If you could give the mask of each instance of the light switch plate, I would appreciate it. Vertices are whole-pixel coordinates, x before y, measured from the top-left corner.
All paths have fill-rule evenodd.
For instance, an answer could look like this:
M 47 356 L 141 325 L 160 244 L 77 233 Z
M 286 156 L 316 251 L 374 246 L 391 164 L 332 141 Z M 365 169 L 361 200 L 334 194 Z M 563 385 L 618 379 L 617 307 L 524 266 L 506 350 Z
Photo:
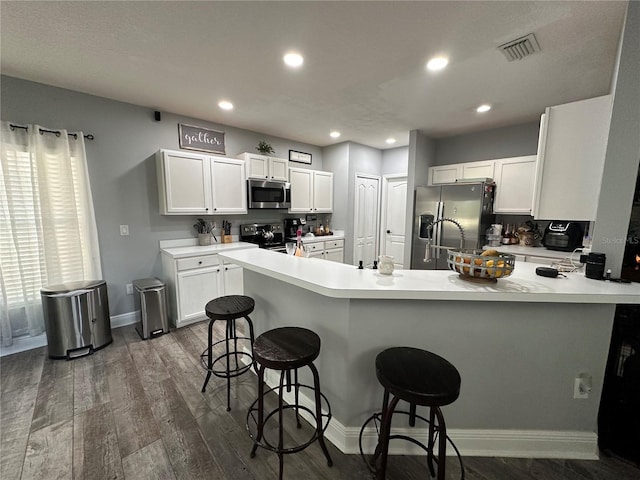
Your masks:
M 127 225 L 120 225 L 120 235 L 123 236 L 128 236 L 129 234 L 129 226 Z

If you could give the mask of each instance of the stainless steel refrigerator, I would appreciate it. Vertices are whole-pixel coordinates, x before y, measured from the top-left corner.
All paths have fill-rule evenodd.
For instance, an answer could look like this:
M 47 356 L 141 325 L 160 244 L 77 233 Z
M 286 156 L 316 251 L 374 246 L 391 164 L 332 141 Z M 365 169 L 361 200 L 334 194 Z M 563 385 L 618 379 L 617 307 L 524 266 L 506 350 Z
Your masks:
M 445 184 L 437 186 L 416 188 L 414 208 L 414 223 L 412 245 L 411 269 L 443 270 L 447 268 L 447 247 L 458 249 L 461 245 L 461 234 L 458 225 L 464 230 L 464 249 L 480 249 L 485 243 L 485 233 L 494 221 L 493 208 L 494 184 L 486 182 L 468 183 Z

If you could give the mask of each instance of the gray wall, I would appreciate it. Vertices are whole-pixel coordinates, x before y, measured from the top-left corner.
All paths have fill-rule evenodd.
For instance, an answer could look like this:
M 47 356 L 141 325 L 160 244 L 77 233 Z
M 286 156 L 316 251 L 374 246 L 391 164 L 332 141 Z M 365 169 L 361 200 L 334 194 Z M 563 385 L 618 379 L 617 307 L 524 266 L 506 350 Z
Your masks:
M 439 139 L 436 142 L 434 165 L 442 165 L 528 155 L 536 155 L 537 149 L 539 126 L 539 122 L 534 122 L 523 124 L 498 128 L 475 133 Z
M 399 174 L 402 173 L 406 174 L 408 170 L 408 163 L 409 149 L 408 145 L 403 147 L 399 147 L 382 151 L 382 168 L 381 175 Z
M 152 109 L 13 78 L 1 76 L 1 119 L 19 124 L 35 123 L 50 128 L 65 128 L 72 131 L 79 130 L 95 135 L 95 140 L 86 142 L 89 172 L 95 208 L 104 278 L 107 282 L 111 315 L 117 315 L 134 311 L 133 296 L 125 296 L 125 285 L 134 279 L 160 275 L 159 240 L 194 237 L 194 216 L 160 216 L 159 212 L 154 153 L 161 148 L 178 149 L 178 123 L 187 123 L 224 131 L 227 155 L 233 157 L 242 152 L 254 152 L 258 141 L 263 139 L 271 143 L 279 157 L 288 158 L 288 149 L 312 153 L 312 169 L 323 169 L 323 153 L 320 147 L 270 137 L 254 132 L 162 112 L 162 122 L 154 122 Z M 239 216 L 211 217 L 219 222 L 224 218 L 232 222 L 237 235 L 237 224 L 258 221 L 282 220 L 287 211 L 262 210 Z M 119 224 L 129 224 L 130 235 L 124 237 L 119 235 Z M 305 164 L 292 164 L 304 168 Z
M 332 220 L 331 229 L 345 230 L 348 222 L 348 212 L 346 206 L 348 203 L 348 172 L 349 164 L 348 160 L 349 146 L 347 142 L 323 148 L 324 166 L 326 170 L 334 173 L 334 211 L 332 215 Z

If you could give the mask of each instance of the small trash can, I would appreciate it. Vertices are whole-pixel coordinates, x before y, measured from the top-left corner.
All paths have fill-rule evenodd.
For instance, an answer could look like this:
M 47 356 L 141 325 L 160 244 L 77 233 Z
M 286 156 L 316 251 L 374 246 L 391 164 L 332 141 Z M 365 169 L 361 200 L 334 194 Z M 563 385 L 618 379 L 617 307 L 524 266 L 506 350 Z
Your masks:
M 136 314 L 138 318 L 136 329 L 141 338 L 145 340 L 156 337 L 169 332 L 166 299 L 165 284 L 157 278 L 149 278 L 134 280 L 133 285 L 136 292 L 135 299 Z
M 106 282 L 102 280 L 73 282 L 45 287 L 40 290 L 43 310 L 49 357 L 56 359 L 71 359 L 91 354 L 112 342 L 110 319 Z

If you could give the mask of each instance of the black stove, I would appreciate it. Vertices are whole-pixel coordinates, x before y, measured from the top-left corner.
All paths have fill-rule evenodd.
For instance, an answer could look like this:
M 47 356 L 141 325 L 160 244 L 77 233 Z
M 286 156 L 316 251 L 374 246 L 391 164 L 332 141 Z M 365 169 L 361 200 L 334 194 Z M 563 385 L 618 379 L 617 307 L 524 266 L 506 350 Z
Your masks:
M 261 248 L 282 252 L 285 252 L 285 241 L 283 224 L 250 224 L 240 225 L 240 241 L 256 244 Z

